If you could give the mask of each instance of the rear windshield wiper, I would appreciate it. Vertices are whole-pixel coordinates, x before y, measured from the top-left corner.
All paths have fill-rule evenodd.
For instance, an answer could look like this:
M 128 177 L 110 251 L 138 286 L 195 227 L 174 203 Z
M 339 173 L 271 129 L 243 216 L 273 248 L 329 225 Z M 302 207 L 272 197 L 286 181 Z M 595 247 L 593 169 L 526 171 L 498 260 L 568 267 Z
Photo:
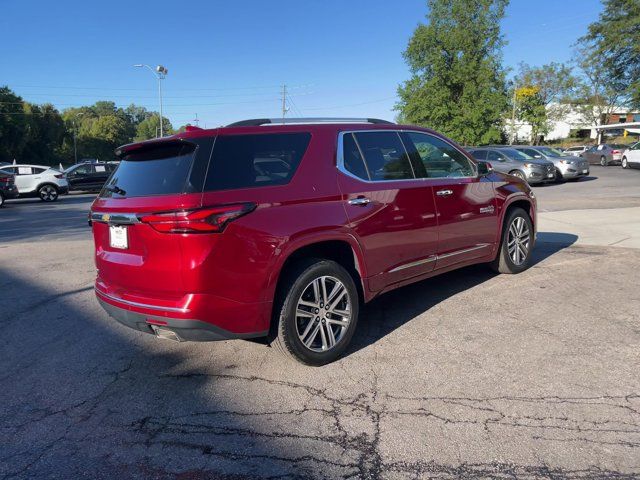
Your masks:
M 103 187 L 108 191 L 119 194 L 119 195 L 124 196 L 126 195 L 126 191 L 122 189 L 117 186 L 113 185 L 114 186 L 111 185 Z

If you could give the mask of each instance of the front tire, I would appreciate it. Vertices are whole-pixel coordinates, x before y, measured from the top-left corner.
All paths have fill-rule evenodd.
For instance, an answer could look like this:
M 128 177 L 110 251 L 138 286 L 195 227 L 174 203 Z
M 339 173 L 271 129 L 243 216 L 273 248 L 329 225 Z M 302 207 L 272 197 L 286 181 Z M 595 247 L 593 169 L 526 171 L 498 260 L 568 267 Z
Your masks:
M 498 273 L 511 274 L 519 273 L 529 268 L 531 264 L 534 241 L 534 232 L 531 219 L 526 211 L 521 208 L 514 208 L 507 213 L 503 226 L 501 241 L 499 249 L 496 258 L 491 264 L 492 269 Z
M 57 200 L 59 195 L 58 190 L 55 186 L 47 184 L 40 187 L 38 191 L 38 194 L 41 200 L 45 202 L 53 202 Z
M 601 156 L 600 161 L 600 165 L 604 167 L 608 166 L 609 163 L 608 162 L 605 156 Z
M 623 157 L 621 163 L 622 168 L 625 169 L 629 168 L 628 161 L 626 157 Z
M 274 321 L 276 330 L 272 344 L 283 354 L 307 365 L 318 366 L 333 362 L 343 354 L 352 339 L 357 324 L 359 308 L 358 292 L 352 276 L 340 265 L 334 261 L 317 259 L 307 259 L 296 264 L 286 273 L 280 286 L 278 298 L 274 312 L 275 316 Z

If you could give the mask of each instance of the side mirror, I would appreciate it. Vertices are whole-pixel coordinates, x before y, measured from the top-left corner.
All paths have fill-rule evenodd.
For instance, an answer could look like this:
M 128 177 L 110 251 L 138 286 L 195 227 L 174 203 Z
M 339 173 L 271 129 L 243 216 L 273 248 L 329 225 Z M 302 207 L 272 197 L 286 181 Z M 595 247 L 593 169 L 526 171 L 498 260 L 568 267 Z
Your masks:
M 478 169 L 478 175 L 480 176 L 484 176 L 489 174 L 493 169 L 490 163 L 482 161 L 479 161 L 477 165 Z

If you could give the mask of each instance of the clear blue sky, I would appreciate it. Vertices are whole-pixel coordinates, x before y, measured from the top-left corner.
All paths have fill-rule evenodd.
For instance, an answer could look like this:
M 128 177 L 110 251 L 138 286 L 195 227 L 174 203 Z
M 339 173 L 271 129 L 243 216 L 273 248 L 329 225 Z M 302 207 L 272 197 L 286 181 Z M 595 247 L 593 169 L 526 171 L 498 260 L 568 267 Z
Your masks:
M 131 67 L 134 63 L 163 64 L 170 70 L 164 85 L 165 113 L 176 127 L 199 117 L 201 126 L 214 126 L 245 118 L 280 116 L 280 85 L 285 83 L 290 86 L 292 116 L 368 116 L 392 119 L 397 85 L 409 76 L 401 54 L 416 25 L 426 19 L 426 2 L 422 0 L 304 0 L 170 1 L 140 2 L 133 0 L 88 1 L 0 0 L 0 85 L 6 84 L 27 100 L 36 103 L 52 102 L 61 109 L 110 99 L 123 107 L 133 102 L 157 110 L 157 84 L 149 71 Z M 504 64 L 515 69 L 520 61 L 538 65 L 552 61 L 565 62 L 572 58 L 572 44 L 584 33 L 588 24 L 596 19 L 602 8 L 599 0 L 512 0 L 502 27 L 508 44 L 504 50 Z

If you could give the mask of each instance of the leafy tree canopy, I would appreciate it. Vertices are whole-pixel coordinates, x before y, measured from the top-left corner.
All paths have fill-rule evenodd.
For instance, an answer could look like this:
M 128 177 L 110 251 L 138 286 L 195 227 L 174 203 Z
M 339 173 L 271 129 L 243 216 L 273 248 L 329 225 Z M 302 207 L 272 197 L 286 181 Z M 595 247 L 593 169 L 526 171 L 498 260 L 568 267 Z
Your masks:
M 400 100 L 396 107 L 399 112 L 399 121 L 431 127 L 464 144 L 484 144 L 498 142 L 502 139 L 502 118 L 508 104 L 505 86 L 505 72 L 501 65 L 501 49 L 504 43 L 500 31 L 500 21 L 503 17 L 507 0 L 428 0 L 428 22 L 417 27 L 403 56 L 411 69 L 411 78 L 398 88 Z
M 598 20 L 590 25 L 587 34 L 580 39 L 580 44 L 590 49 L 589 59 L 601 68 L 625 95 L 628 99 L 630 106 L 640 108 L 640 0 L 604 0 L 604 8 Z

